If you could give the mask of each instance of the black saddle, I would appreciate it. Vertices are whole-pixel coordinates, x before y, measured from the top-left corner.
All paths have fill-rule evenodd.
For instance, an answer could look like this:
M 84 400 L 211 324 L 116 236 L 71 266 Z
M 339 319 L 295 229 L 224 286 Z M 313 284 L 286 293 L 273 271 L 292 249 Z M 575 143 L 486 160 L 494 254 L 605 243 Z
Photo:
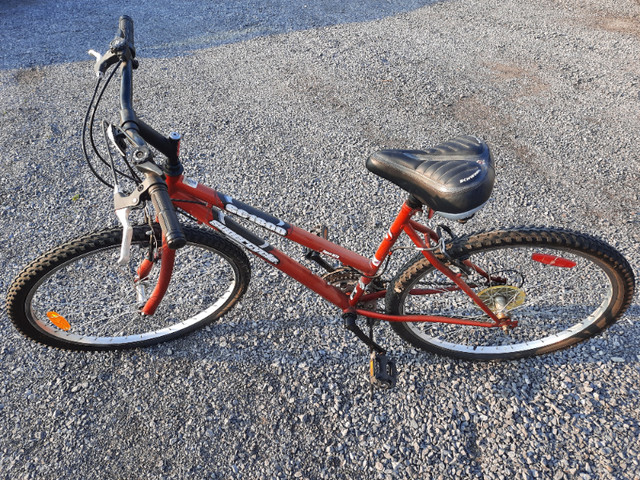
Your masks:
M 366 162 L 366 167 L 373 173 L 391 181 L 411 194 L 421 203 L 431 208 L 442 216 L 453 219 L 464 219 L 476 212 L 490 198 L 495 178 L 494 164 L 487 144 L 473 136 L 460 136 L 424 151 L 416 150 L 382 150 L 374 153 Z

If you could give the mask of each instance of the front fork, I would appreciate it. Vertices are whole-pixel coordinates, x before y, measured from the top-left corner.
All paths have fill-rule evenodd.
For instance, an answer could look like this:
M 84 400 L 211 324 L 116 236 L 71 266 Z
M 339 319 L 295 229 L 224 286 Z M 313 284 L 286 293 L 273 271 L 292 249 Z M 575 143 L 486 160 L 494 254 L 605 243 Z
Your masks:
M 140 313 L 144 315 L 153 315 L 157 309 L 169 286 L 175 262 L 175 250 L 168 247 L 163 234 L 161 250 L 157 253 L 157 247 L 151 247 L 149 258 L 145 258 L 137 268 L 134 280 L 137 304 L 140 309 Z M 123 228 L 122 239 L 119 258 L 116 263 L 121 268 L 128 268 L 131 256 L 131 247 L 133 235 L 133 228 L 129 220 L 129 216 L 134 206 L 142 206 L 140 198 L 145 190 L 140 190 L 127 197 L 121 193 L 116 185 L 114 193 L 116 208 L 115 213 Z M 145 282 L 158 259 L 161 259 L 159 277 L 154 289 L 150 296 L 146 297 Z M 152 243 L 155 234 L 150 224 L 150 240 Z M 157 257 L 154 258 L 154 249 Z
M 161 257 L 159 277 L 155 287 L 148 299 L 140 311 L 144 315 L 153 315 L 158 307 L 168 288 L 174 268 L 176 250 L 168 247 L 163 236 L 163 240 L 161 250 Z M 154 262 L 146 258 L 138 269 L 137 282 L 141 284 L 148 275 Z

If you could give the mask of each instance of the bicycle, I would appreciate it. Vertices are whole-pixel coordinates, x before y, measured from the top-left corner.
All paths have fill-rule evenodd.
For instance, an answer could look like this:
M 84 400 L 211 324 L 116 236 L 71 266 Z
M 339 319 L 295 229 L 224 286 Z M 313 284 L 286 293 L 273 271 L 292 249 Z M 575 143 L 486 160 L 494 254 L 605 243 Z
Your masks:
M 460 136 L 427 150 L 380 150 L 367 159 L 367 169 L 404 189 L 408 196 L 371 259 L 329 241 L 326 228 L 309 232 L 184 176 L 180 153 L 180 134 L 162 135 L 138 118 L 132 106 L 132 75 L 139 62 L 135 59 L 133 20 L 123 15 L 115 38 L 104 56 L 92 51 L 98 80 L 84 121 L 82 142 L 85 158 L 96 177 L 114 191 L 115 214 L 123 227 L 105 229 L 71 240 L 41 255 L 19 274 L 8 290 L 6 311 L 18 330 L 32 339 L 50 346 L 76 350 L 106 350 L 147 346 L 180 337 L 222 317 L 242 296 L 248 287 L 251 268 L 245 250 L 301 283 L 340 309 L 345 326 L 370 349 L 370 377 L 373 384 L 391 388 L 397 381 L 397 368 L 374 338 L 374 326 L 385 320 L 402 339 L 422 350 L 472 360 L 516 359 L 555 351 L 581 342 L 610 326 L 625 312 L 634 294 L 635 282 L 631 266 L 617 250 L 595 237 L 563 229 L 536 227 L 502 229 L 457 237 L 444 223 L 433 228 L 413 219 L 421 211 L 431 222 L 435 216 L 461 222 L 469 220 L 490 198 L 495 178 L 494 160 L 486 143 L 473 136 Z M 94 141 L 95 115 L 105 90 L 117 71 L 121 72 L 119 124 L 102 121 L 108 159 L 101 155 Z M 318 275 L 249 230 L 232 216 L 306 248 L 305 258 L 327 272 Z M 404 232 L 418 251 L 389 282 L 381 279 L 397 240 Z M 113 183 L 98 173 L 87 152 L 88 140 L 100 161 L 111 171 Z M 128 217 L 133 209 L 144 211 L 144 222 L 132 226 Z M 197 222 L 199 227 L 182 224 L 176 211 Z M 136 185 L 127 194 L 120 182 Z M 165 159 L 159 164 L 154 160 L 159 152 Z M 384 300 L 384 311 L 376 305 Z M 357 319 L 367 321 L 363 329 Z

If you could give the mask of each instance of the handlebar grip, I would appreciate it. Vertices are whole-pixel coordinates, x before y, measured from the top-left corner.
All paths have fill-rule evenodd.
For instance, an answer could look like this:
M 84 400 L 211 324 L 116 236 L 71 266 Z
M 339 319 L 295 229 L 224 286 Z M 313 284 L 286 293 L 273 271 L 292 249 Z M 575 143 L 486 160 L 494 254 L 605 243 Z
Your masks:
M 121 36 L 130 47 L 131 49 L 135 49 L 134 40 L 134 27 L 133 20 L 128 16 L 124 15 L 119 18 L 119 28 Z
M 162 183 L 156 183 L 149 188 L 149 192 L 152 202 L 157 213 L 158 219 L 163 232 L 166 244 L 172 249 L 177 249 L 183 247 L 186 243 L 186 238 L 176 214 L 175 210 L 170 198 L 166 184 Z

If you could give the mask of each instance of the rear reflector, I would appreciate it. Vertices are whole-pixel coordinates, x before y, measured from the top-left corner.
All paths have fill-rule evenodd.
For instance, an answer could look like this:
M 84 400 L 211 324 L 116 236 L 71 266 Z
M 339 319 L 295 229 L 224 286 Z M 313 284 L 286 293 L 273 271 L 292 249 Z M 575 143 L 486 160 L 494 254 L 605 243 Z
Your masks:
M 570 260 L 557 256 L 546 254 L 541 254 L 537 253 L 532 255 L 532 260 L 548 265 L 559 267 L 568 268 L 572 268 L 576 266 L 576 263 Z

